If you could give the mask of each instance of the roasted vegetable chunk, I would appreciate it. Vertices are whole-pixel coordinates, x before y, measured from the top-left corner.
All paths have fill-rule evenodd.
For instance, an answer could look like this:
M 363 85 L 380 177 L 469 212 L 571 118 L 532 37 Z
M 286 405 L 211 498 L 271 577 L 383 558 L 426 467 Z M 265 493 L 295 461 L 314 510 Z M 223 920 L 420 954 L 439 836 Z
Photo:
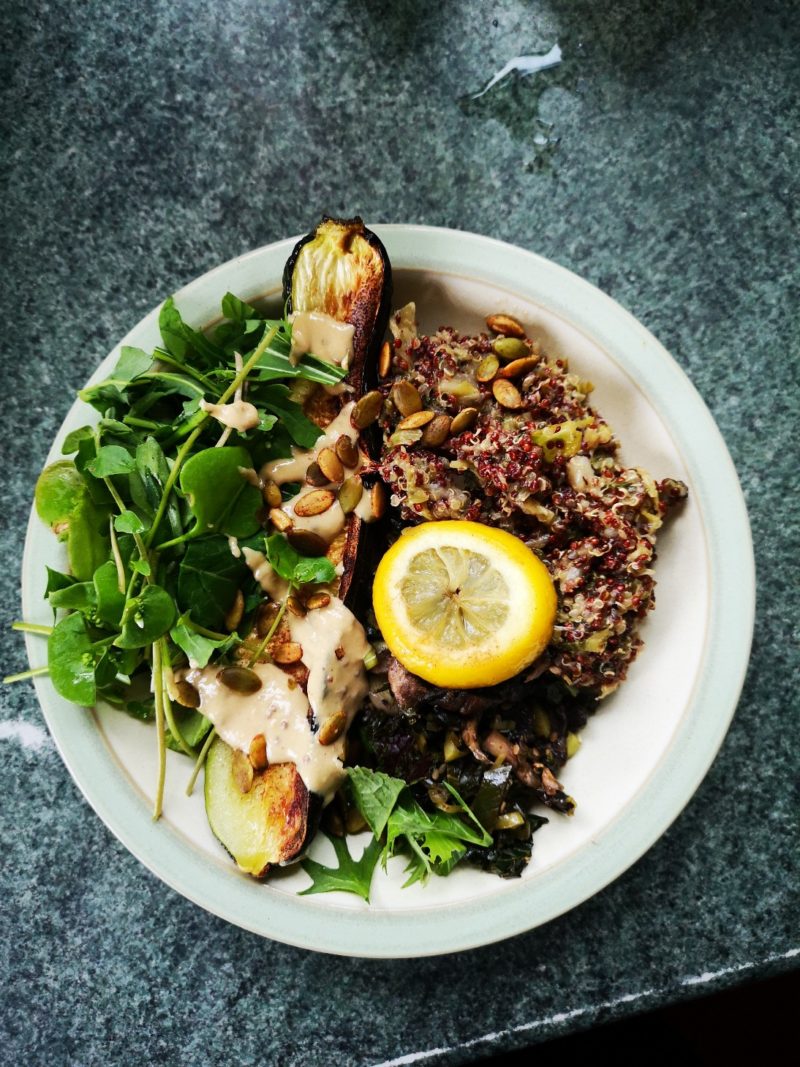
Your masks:
M 309 793 L 295 766 L 287 763 L 273 765 L 256 773 L 247 756 L 217 738 L 209 751 L 205 767 L 205 803 L 207 815 L 212 831 L 243 871 L 257 878 L 264 878 L 272 866 L 285 864 L 297 858 L 310 836 Z

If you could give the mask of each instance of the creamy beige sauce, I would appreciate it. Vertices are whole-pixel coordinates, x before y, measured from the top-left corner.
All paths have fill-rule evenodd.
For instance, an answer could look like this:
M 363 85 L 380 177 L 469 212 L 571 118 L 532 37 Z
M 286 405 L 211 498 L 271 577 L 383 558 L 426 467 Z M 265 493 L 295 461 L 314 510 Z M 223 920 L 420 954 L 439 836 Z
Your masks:
M 292 616 L 290 622 L 292 637 L 303 649 L 302 661 L 309 669 L 308 700 L 320 726 L 333 714 L 343 710 L 348 715 L 348 725 L 367 694 L 368 688 L 367 674 L 363 662 L 369 648 L 364 629 L 355 617 L 339 598 L 333 597 L 326 607 L 310 610 L 303 618 Z
M 260 417 L 254 405 L 246 401 L 238 399 L 230 403 L 224 404 L 213 404 L 201 399 L 199 405 L 200 409 L 208 413 L 222 425 L 240 432 L 245 432 L 259 425 Z
M 264 554 L 245 545 L 240 550 L 257 583 L 275 601 L 283 600 L 288 591 L 289 583 L 275 572 Z
M 265 736 L 268 762 L 275 764 L 289 762 L 295 765 L 309 790 L 323 796 L 326 803 L 331 799 L 344 778 L 343 764 L 345 732 L 330 745 L 322 745 L 319 740 L 320 731 L 329 718 L 341 711 L 345 711 L 348 727 L 369 689 L 363 661 L 369 647 L 363 628 L 340 599 L 334 597 L 328 606 L 310 611 L 303 619 L 291 617 L 292 637 L 303 646 L 303 661 L 309 669 L 308 696 L 287 673 L 273 664 L 257 664 L 252 668 L 261 680 L 261 688 L 255 693 L 239 694 L 219 681 L 220 668 L 216 666 L 190 670 L 184 676 L 200 695 L 200 712 L 208 718 L 226 743 L 247 753 L 253 738 L 259 734 Z M 319 729 L 313 731 L 308 713 L 310 707 Z
M 292 334 L 290 361 L 295 365 L 303 355 L 310 353 L 322 360 L 348 368 L 353 351 L 354 326 L 345 322 L 340 322 L 325 313 L 317 311 L 298 311 L 291 316 Z
M 313 449 L 292 448 L 292 457 L 270 461 L 262 468 L 261 477 L 265 480 L 270 479 L 280 485 L 289 482 L 304 482 L 309 467 L 324 448 L 333 448 L 340 435 L 346 435 L 356 443 L 360 432 L 352 426 L 350 417 L 355 404 L 351 401 L 344 406 L 318 439 Z M 308 517 L 298 517 L 295 513 L 295 506 L 302 497 L 313 491 L 316 487 L 304 485 L 300 491 L 283 505 L 283 510 L 291 517 L 294 528 L 313 532 L 330 544 L 345 526 L 346 517 L 337 500 L 322 514 Z M 374 517 L 370 505 L 370 493 L 365 490 L 355 512 L 363 521 L 372 521 Z M 356 473 L 363 467 L 363 457 L 359 451 L 359 461 L 356 468 L 347 470 L 348 477 Z

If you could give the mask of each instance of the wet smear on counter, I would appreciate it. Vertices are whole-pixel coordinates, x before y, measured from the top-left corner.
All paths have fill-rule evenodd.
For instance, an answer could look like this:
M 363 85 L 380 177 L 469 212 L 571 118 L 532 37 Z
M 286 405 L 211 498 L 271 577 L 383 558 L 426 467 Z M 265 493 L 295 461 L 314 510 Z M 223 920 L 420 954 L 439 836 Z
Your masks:
M 552 88 L 575 89 L 575 59 L 580 45 L 563 46 L 557 41 L 547 52 L 540 54 L 523 54 L 512 57 L 493 72 L 484 85 L 459 98 L 460 110 L 467 116 L 485 120 L 491 118 L 503 124 L 515 139 L 531 147 L 534 153 L 525 166 L 531 170 L 548 169 L 560 139 L 553 123 L 545 121 L 540 114 L 540 102 L 544 91 Z

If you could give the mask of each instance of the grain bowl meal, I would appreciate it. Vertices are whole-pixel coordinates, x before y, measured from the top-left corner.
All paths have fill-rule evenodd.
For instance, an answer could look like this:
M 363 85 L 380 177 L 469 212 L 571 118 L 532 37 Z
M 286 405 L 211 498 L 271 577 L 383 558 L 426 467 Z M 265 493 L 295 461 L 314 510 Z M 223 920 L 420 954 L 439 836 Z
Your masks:
M 654 605 L 656 533 L 687 487 L 622 462 L 615 433 L 589 402 L 593 386 L 556 354 L 541 351 L 520 322 L 498 309 L 479 336 L 465 336 L 446 326 L 429 336 L 419 335 L 413 303 L 392 312 L 391 265 L 382 244 L 360 219 L 325 219 L 296 246 L 285 267 L 283 317 L 225 293 L 220 323 L 203 330 L 186 324 L 172 298 L 160 310 L 161 344 L 151 352 L 124 347 L 110 378 L 80 393 L 96 416 L 64 441 L 64 458 L 46 468 L 35 487 L 37 512 L 64 544 L 64 569 L 48 570 L 47 595 L 55 625 L 16 624 L 47 637 L 50 680 L 59 695 L 88 708 L 101 701 L 153 725 L 159 761 L 153 815 L 162 813 L 167 748 L 187 756 L 187 793 L 202 771 L 208 825 L 242 871 L 263 879 L 273 868 L 300 861 L 312 881 L 304 893 L 347 891 L 368 899 L 375 866 L 402 854 L 409 885 L 469 864 L 508 878 L 524 871 L 546 808 L 569 816 L 576 806 L 558 779 L 596 705 L 619 687 L 642 644 L 638 625 Z M 319 829 L 333 841 L 338 866 L 325 866 L 306 853 Z M 370 841 L 355 859 L 347 840 L 363 833 Z

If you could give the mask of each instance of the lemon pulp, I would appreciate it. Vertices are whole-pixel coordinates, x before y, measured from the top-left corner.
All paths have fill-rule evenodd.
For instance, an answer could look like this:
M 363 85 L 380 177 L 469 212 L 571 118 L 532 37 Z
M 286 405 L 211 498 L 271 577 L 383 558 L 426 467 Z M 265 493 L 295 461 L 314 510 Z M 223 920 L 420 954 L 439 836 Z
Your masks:
M 546 567 L 516 536 L 475 522 L 445 521 L 425 523 L 406 531 L 383 557 L 376 574 L 372 595 L 376 619 L 389 649 L 406 668 L 428 681 L 444 687 L 473 688 L 496 684 L 517 674 L 541 654 L 551 638 L 557 598 Z

